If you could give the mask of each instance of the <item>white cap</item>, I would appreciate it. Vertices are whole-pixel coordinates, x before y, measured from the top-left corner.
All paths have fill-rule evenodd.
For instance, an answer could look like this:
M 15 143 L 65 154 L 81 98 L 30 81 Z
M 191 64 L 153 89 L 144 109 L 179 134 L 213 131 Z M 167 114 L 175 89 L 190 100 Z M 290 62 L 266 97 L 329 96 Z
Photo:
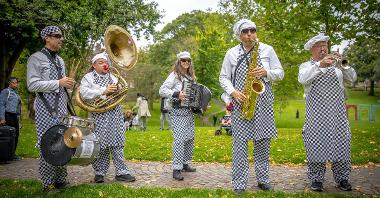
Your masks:
M 95 60 L 102 59 L 106 59 L 104 60 L 108 61 L 108 55 L 104 52 L 97 54 L 93 57 L 91 61 L 93 65 L 95 62 L 97 61 Z
M 180 59 L 187 58 L 191 59 L 191 56 L 189 52 L 185 51 L 181 52 L 177 54 L 177 59 Z
M 236 38 L 239 40 L 240 40 L 240 35 L 242 30 L 244 29 L 255 28 L 256 30 L 256 26 L 255 23 L 248 19 L 242 19 L 235 23 L 235 24 L 233 28 L 234 33 Z
M 318 34 L 317 36 L 315 36 L 305 43 L 304 48 L 305 50 L 309 50 L 318 42 L 323 41 L 327 41 L 329 40 L 329 36 L 325 36 L 324 33 L 322 33 Z

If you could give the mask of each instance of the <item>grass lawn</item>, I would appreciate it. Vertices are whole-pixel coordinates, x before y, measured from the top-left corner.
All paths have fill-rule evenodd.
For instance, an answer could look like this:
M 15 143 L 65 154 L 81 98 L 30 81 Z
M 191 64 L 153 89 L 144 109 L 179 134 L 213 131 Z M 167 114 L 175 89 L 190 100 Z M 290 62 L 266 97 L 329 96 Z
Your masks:
M 276 124 L 278 128 L 278 138 L 272 142 L 271 153 L 271 163 L 276 164 L 288 163 L 295 164 L 302 164 L 306 158 L 302 140 L 301 129 L 303 124 L 304 100 L 293 100 L 283 111 L 281 115 L 276 111 Z M 158 103 L 155 103 L 154 110 L 151 111 L 152 117 L 148 119 L 148 128 L 147 132 L 133 131 L 126 132 L 126 137 L 125 156 L 127 160 L 171 161 L 171 157 L 172 135 L 170 131 L 159 131 L 159 108 Z M 350 120 L 352 135 L 352 164 L 380 163 L 380 114 L 376 122 L 358 121 Z M 196 125 L 196 140 L 194 154 L 194 161 L 199 162 L 210 162 L 231 163 L 231 136 L 226 135 L 214 136 L 214 132 L 218 127 L 202 127 L 198 117 Z M 28 120 L 23 120 L 23 129 L 22 127 L 17 154 L 26 157 L 31 157 L 36 158 L 39 152 L 34 147 L 36 140 L 35 124 Z M 360 91 L 350 91 L 350 100 L 358 102 L 368 102 L 372 104 L 376 103 L 376 98 L 365 95 Z M 296 109 L 300 109 L 300 119 L 295 118 Z M 253 151 L 253 145 L 251 141 L 248 146 L 251 154 Z M 213 105 L 214 112 L 218 111 L 214 102 Z M 294 117 L 289 116 L 290 112 L 294 112 Z M 135 103 L 128 103 L 129 108 Z M 377 94 L 380 95 L 380 89 L 377 89 Z M 364 98 L 361 101 L 358 97 Z M 82 111 L 81 115 L 86 115 Z
M 88 184 L 84 184 L 63 189 L 60 192 L 52 193 L 46 195 L 41 192 L 42 186 L 41 182 L 34 180 L 18 180 L 0 179 L 0 193 L 4 198 L 17 197 L 49 197 L 72 198 L 103 197 L 107 198 L 122 197 L 164 197 L 168 198 L 171 197 L 175 198 L 180 197 L 220 197 L 224 198 L 231 197 L 237 197 L 232 190 L 222 190 L 198 189 L 190 188 L 182 189 L 160 188 L 131 188 L 118 183 L 100 185 Z M 255 191 L 257 192 L 245 192 L 242 197 L 276 197 L 280 198 L 291 197 L 301 198 L 308 197 L 349 197 L 342 194 L 322 193 L 315 193 L 311 192 L 305 193 L 297 193 L 271 192 Z

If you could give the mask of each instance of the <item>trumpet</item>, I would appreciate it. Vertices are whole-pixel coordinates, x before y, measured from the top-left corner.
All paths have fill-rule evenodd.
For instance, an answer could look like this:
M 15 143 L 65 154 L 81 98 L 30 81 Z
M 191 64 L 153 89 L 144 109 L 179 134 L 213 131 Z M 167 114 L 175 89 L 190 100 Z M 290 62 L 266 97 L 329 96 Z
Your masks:
M 346 70 L 352 68 L 349 66 L 349 62 L 347 58 L 346 57 L 342 57 L 337 54 L 337 52 L 331 54 L 327 54 L 324 58 L 325 59 L 331 59 L 335 61 L 335 62 L 332 66 L 336 67 L 337 68 L 342 70 Z

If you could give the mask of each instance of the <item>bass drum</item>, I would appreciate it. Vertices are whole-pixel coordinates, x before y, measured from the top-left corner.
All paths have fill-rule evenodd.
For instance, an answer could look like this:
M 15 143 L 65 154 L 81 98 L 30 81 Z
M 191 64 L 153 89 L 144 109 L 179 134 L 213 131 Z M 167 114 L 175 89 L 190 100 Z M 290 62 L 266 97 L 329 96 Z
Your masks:
M 62 166 L 67 164 L 78 165 L 82 165 L 84 166 L 92 163 L 97 157 L 100 151 L 100 144 L 98 139 L 93 131 L 95 127 L 94 121 L 91 119 L 83 119 L 79 117 L 73 116 L 67 116 L 60 119 L 60 124 L 52 127 L 46 131 L 41 140 L 41 149 L 42 157 L 50 164 L 57 166 Z
M 64 133 L 64 139 L 65 145 L 71 148 L 75 148 L 75 152 L 70 160 L 69 164 L 81 165 L 85 166 L 91 164 L 97 157 L 100 151 L 100 143 L 94 132 L 95 126 L 94 119 L 84 119 L 79 117 L 73 116 L 66 116 L 61 119 L 61 123 L 67 127 L 68 127 Z

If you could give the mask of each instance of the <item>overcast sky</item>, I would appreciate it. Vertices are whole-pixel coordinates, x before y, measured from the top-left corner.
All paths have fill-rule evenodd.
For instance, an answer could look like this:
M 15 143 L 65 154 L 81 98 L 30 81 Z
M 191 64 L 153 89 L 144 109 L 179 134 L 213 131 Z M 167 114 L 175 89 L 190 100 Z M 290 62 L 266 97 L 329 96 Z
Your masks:
M 158 3 L 158 9 L 165 12 L 163 17 L 161 20 L 161 24 L 157 25 L 156 28 L 157 31 L 161 30 L 165 25 L 173 20 L 182 14 L 190 12 L 193 10 L 201 10 L 206 11 L 207 9 L 211 9 L 214 11 L 218 10 L 217 9 L 217 5 L 219 0 L 188 0 L 184 1 L 176 0 L 152 0 Z M 138 47 L 146 46 L 149 42 L 151 45 L 152 41 L 148 41 L 143 38 L 139 38 L 141 39 L 136 41 Z

